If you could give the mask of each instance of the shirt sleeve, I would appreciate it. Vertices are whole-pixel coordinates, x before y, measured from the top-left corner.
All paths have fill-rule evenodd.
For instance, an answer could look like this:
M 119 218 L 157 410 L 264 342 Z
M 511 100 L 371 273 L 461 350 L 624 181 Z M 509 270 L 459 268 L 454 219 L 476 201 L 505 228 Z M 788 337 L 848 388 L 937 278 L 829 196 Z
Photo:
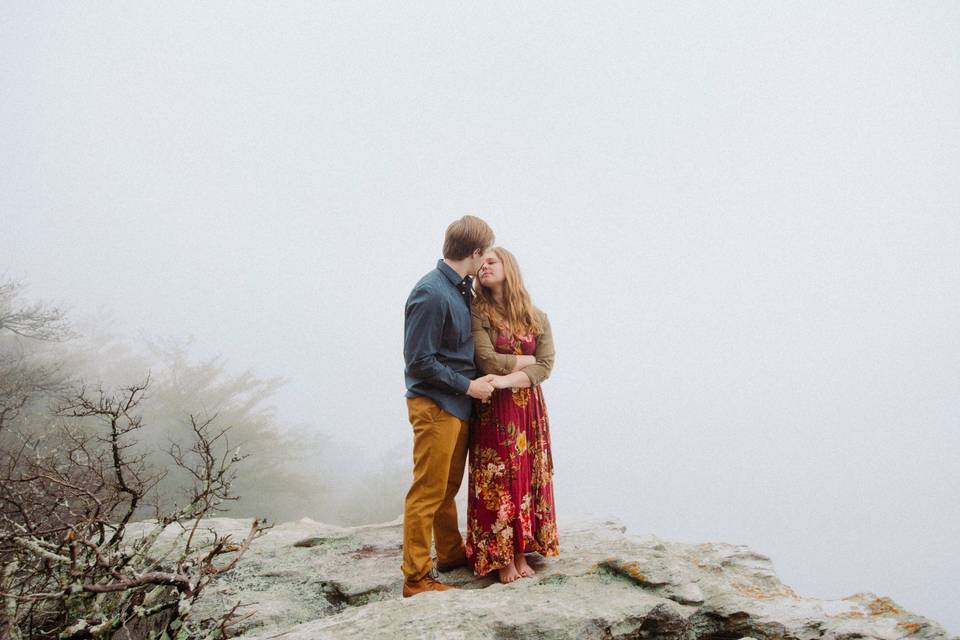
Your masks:
M 446 388 L 458 393 L 466 393 L 471 381 L 465 376 L 456 372 L 437 358 L 440 348 L 446 311 L 442 297 L 425 288 L 420 288 L 413 292 L 407 302 L 405 314 L 404 356 L 408 373 L 439 388 Z

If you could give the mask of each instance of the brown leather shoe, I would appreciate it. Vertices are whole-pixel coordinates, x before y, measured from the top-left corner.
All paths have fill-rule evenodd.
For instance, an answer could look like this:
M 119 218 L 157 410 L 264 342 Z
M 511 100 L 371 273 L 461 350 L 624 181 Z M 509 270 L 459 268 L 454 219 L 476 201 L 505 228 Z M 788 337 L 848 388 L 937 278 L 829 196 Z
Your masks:
M 452 586 L 443 584 L 435 580 L 429 575 L 417 581 L 404 580 L 402 593 L 403 597 L 410 597 L 422 593 L 432 591 L 444 591 L 457 588 Z

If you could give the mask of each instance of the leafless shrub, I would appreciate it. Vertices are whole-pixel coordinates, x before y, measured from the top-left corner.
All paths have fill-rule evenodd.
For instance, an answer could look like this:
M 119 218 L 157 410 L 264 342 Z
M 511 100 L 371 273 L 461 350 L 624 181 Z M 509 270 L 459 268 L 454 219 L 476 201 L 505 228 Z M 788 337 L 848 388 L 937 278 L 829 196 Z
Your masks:
M 245 538 L 236 542 L 215 532 L 201 541 L 196 534 L 203 518 L 217 512 L 225 502 L 235 499 L 230 488 L 236 477 L 235 465 L 245 457 L 230 449 L 225 429 L 214 429 L 214 419 L 190 419 L 194 438 L 190 448 L 171 447 L 172 461 L 194 479 L 182 506 L 165 509 L 154 502 L 155 522 L 145 535 L 131 539 L 125 534 L 133 516 L 151 501 L 163 474 L 152 472 L 144 463 L 144 455 L 133 455 L 134 434 L 144 426 L 136 412 L 150 381 L 111 394 L 81 390 L 58 409 L 63 420 L 56 432 L 21 437 L 18 446 L 0 451 L 0 597 L 4 603 L 0 615 L 0 638 L 109 638 L 122 631 L 127 636 L 166 638 L 226 637 L 237 620 L 237 606 L 217 619 L 193 620 L 190 609 L 213 579 L 233 568 L 253 541 L 270 526 L 256 518 Z M 173 526 L 180 532 L 172 546 L 158 544 L 162 531 Z M 92 430 L 78 422 L 93 418 L 100 424 Z

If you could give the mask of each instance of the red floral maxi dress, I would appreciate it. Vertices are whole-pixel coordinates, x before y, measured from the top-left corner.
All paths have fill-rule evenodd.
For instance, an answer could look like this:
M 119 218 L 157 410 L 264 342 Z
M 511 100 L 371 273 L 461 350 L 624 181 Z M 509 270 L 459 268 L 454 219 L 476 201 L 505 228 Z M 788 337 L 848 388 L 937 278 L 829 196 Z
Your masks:
M 547 413 L 541 388 L 537 386 L 529 388 L 495 389 L 489 403 L 481 405 L 471 427 L 469 457 L 468 527 L 466 545 L 466 555 L 475 574 L 482 575 L 510 564 L 515 553 L 537 552 L 545 556 L 557 556 L 559 552 L 552 479 L 553 470 Z M 499 334 L 494 347 L 498 353 L 534 355 L 537 339 L 533 336 L 520 339 Z

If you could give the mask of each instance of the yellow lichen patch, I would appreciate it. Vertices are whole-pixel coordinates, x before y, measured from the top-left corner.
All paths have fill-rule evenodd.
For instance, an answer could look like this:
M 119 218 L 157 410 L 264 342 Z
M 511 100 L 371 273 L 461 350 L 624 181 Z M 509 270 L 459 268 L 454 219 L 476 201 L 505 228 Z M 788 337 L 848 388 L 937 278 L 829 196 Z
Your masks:
M 750 597 L 757 599 L 769 599 L 781 597 L 786 597 L 797 598 L 796 593 L 790 588 L 785 586 L 777 590 L 766 590 L 756 587 L 735 582 L 731 586 L 738 591 Z
M 905 635 L 906 636 L 910 635 L 918 631 L 923 625 L 919 623 L 915 623 L 902 621 L 897 624 L 897 628 L 902 630 L 906 632 Z
M 827 617 L 836 618 L 861 618 L 865 617 L 865 613 L 863 611 L 855 610 L 849 610 L 851 611 L 844 612 L 837 614 L 827 614 Z
M 898 614 L 902 613 L 889 598 L 882 597 L 878 597 L 866 605 L 870 609 L 871 615 Z
M 621 566 L 622 570 L 629 574 L 633 578 L 641 582 L 647 581 L 645 577 L 640 571 L 639 566 L 636 562 L 630 562 Z

